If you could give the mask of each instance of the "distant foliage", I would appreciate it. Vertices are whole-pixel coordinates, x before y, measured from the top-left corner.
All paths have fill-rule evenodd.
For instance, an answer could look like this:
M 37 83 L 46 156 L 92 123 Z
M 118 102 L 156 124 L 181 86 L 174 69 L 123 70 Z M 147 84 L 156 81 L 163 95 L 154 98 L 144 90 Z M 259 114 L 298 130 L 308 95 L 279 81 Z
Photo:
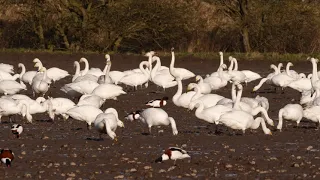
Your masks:
M 93 51 L 138 52 L 151 50 L 165 50 L 174 47 L 181 51 L 193 52 L 216 51 L 261 52 L 298 53 L 314 53 L 320 51 L 320 5 L 318 1 L 306 0 L 302 1 L 296 0 L 277 1 L 253 0 L 117 0 L 16 0 L 12 1 L 0 0 L 0 6 L 2 10 L 0 16 L 0 48 L 22 48 L 75 51 Z

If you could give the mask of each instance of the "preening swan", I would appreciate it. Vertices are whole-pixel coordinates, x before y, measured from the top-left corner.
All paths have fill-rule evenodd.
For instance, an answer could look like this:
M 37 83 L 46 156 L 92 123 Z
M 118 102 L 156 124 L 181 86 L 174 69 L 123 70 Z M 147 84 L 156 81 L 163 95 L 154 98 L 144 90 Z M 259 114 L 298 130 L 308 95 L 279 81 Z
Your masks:
M 278 124 L 277 129 L 281 131 L 282 130 L 283 120 L 284 119 L 295 121 L 296 121 L 297 125 L 298 126 L 300 122 L 303 117 L 303 109 L 301 105 L 299 104 L 287 104 L 286 106 L 280 109 L 278 115 L 279 119 L 279 123 Z
M 156 56 L 155 55 L 152 59 L 152 61 L 156 61 L 157 62 L 154 68 L 152 69 L 151 74 L 151 78 L 152 82 L 156 84 L 156 85 L 161 87 L 165 90 L 167 88 L 169 88 L 177 85 L 177 82 L 176 82 L 174 77 L 171 75 L 169 71 L 160 71 L 160 73 L 159 74 L 159 70 L 161 66 L 160 58 Z
M 33 94 L 35 97 L 35 94 L 41 94 L 43 97 L 45 94 L 49 89 L 50 85 L 45 79 L 47 76 L 47 72 L 45 67 L 43 67 L 40 69 L 40 73 L 42 73 L 43 71 L 42 79 L 39 79 L 33 78 L 32 84 L 31 85 L 33 90 Z M 35 78 L 37 76 L 36 74 Z
M 159 108 L 149 108 L 145 109 L 139 113 L 140 116 L 138 117 L 142 122 L 147 124 L 149 129 L 149 133 L 151 134 L 151 127 L 154 126 L 167 125 L 171 124 L 173 135 L 177 135 L 178 133 L 178 132 L 175 121 L 173 118 L 168 116 L 168 115 L 163 109 Z
M 47 74 L 48 78 L 53 80 L 53 82 L 57 81 L 66 77 L 69 76 L 69 73 L 66 71 L 56 67 L 52 67 L 48 69 L 47 70 Z M 36 63 L 34 67 L 38 67 L 38 70 L 42 69 L 44 67 L 41 61 L 37 58 L 36 58 L 32 61 L 35 63 Z
M 170 65 L 170 72 L 175 78 L 179 77 L 180 78 L 183 80 L 188 79 L 196 76 L 195 75 L 195 74 L 188 70 L 183 68 L 176 68 L 174 67 L 175 63 L 175 59 L 174 48 L 172 48 L 171 51 L 172 57 Z
M 118 115 L 117 111 L 113 108 L 109 108 L 103 113 L 99 114 L 96 118 L 94 122 L 95 129 L 99 132 L 100 139 L 102 139 L 101 135 L 104 134 L 108 134 L 111 139 L 116 139 L 117 141 L 115 132 L 118 126 L 120 127 L 124 127 L 124 125 L 122 121 L 118 119 Z

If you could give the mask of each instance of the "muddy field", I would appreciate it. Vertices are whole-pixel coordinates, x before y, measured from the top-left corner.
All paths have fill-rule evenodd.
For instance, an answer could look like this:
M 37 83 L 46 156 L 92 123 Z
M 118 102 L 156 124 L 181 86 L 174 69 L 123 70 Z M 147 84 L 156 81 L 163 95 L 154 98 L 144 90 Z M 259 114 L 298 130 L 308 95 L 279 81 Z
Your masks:
M 112 141 L 106 134 L 103 141 L 98 140 L 99 136 L 95 129 L 87 130 L 86 123 L 71 119 L 65 121 L 61 120 L 51 121 L 46 114 L 34 115 L 34 122 L 30 124 L 18 117 L 14 121 L 23 124 L 24 130 L 21 139 L 17 139 L 12 136 L 10 129 L 11 124 L 5 116 L 0 125 L 0 148 L 8 147 L 14 151 L 16 159 L 12 162 L 12 168 L 0 167 L 0 179 L 111 179 L 115 178 L 122 179 L 280 179 L 320 179 L 320 154 L 319 150 L 320 136 L 315 123 L 305 120 L 301 121 L 301 126 L 296 127 L 296 123 L 285 121 L 282 132 L 276 131 L 275 127 L 268 127 L 274 131 L 272 136 L 264 135 L 261 129 L 255 130 L 247 130 L 244 136 L 240 131 L 231 135 L 226 127 L 213 125 L 196 118 L 193 112 L 176 106 L 170 101 L 164 108 L 176 121 L 179 134 L 173 137 L 170 126 L 153 127 L 151 136 L 144 133 L 148 131 L 147 125 L 137 122 L 129 122 L 123 119 L 126 128 L 117 128 L 118 142 Z M 122 118 L 129 112 L 140 109 L 145 108 L 144 103 L 152 99 L 167 96 L 171 99 L 178 87 L 171 88 L 159 93 L 155 85 L 149 82 L 149 88 L 135 91 L 126 88 L 127 94 L 118 97 L 118 101 L 109 100 L 103 105 L 102 110 L 111 107 L 116 108 Z M 0 62 L 13 64 L 16 71 L 18 62 L 25 63 L 27 70 L 33 69 L 33 58 L 38 57 L 47 68 L 57 66 L 74 74 L 73 61 L 81 59 L 82 54 L 66 55 L 38 54 L 26 53 L 22 54 L 2 53 L 0 57 Z M 243 96 L 254 97 L 258 94 L 268 98 L 270 105 L 269 114 L 277 126 L 278 120 L 277 115 L 280 108 L 289 103 L 299 103 L 300 93 L 291 89 L 285 89 L 283 94 L 274 92 L 273 86 L 264 85 L 257 93 L 251 93 L 252 88 L 259 82 L 255 81 L 244 87 Z M 204 75 L 217 70 L 219 60 L 204 60 L 191 57 L 178 58 L 175 66 L 187 68 L 197 74 Z M 162 163 L 154 163 L 155 159 L 161 155 L 164 149 L 172 146 L 182 147 L 193 157 L 189 160 L 177 160 L 177 166 L 173 166 L 173 161 L 166 161 Z M 111 55 L 112 70 L 125 70 L 138 67 L 139 62 L 148 58 L 141 56 Z M 257 72 L 264 76 L 271 72 L 269 68 L 270 62 L 263 61 L 251 62 L 239 60 L 239 70 L 249 69 Z M 62 85 L 71 82 L 71 76 L 56 83 L 50 90 L 49 95 L 53 97 L 67 97 L 63 92 L 59 90 Z M 85 55 L 92 67 L 104 67 L 105 62 L 103 53 L 99 55 Z M 299 72 L 311 72 L 311 62 L 304 62 L 294 63 L 293 69 Z M 230 85 L 214 93 L 230 97 Z M 162 65 L 169 66 L 170 58 L 162 58 Z M 183 81 L 184 88 L 193 80 Z M 29 90 L 22 93 L 31 95 L 30 86 Z

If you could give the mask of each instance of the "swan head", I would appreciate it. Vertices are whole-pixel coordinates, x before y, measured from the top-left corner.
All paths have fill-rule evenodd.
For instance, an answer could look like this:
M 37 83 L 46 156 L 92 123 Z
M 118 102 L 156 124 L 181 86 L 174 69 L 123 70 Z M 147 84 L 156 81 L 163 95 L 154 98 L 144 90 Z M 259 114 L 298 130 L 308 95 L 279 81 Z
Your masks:
M 36 58 L 33 60 L 33 63 L 41 63 L 40 59 Z
M 220 56 L 223 56 L 223 52 L 221 50 L 219 53 Z
M 117 122 L 117 126 L 125 128 L 123 127 L 125 127 L 123 122 L 119 120 Z
M 196 82 L 202 79 L 203 78 L 199 75 L 198 74 L 195 78 Z
M 291 67 L 289 66 L 293 66 L 294 65 L 290 62 L 288 62 L 287 65 L 287 66 Z
M 153 56 L 152 58 L 152 62 L 159 60 L 161 59 L 157 56 Z
M 229 56 L 228 60 L 231 61 L 233 60 L 233 57 L 231 56 Z
M 187 91 L 191 91 L 193 89 L 198 85 L 194 83 L 190 83 L 187 87 Z
M 107 61 L 111 61 L 109 60 L 111 59 L 109 54 L 105 54 L 105 58 Z
M 78 61 L 74 61 L 74 67 L 76 67 L 80 65 Z
M 278 66 L 279 70 L 280 69 L 283 67 L 283 63 L 279 63 Z
M 171 50 L 172 53 L 174 51 L 174 47 L 172 47 Z
M 227 69 L 227 65 L 226 64 L 222 64 L 220 67 L 220 68 L 225 69 Z
M 18 66 L 20 68 L 22 68 L 24 65 L 21 63 L 19 63 Z
M 155 51 L 150 51 L 146 53 L 145 56 L 147 56 L 147 57 L 155 55 Z
M 41 64 L 37 63 L 33 66 L 36 67 L 40 67 L 40 65 Z
M 81 62 L 86 62 L 87 60 L 87 59 L 83 57 L 78 61 Z

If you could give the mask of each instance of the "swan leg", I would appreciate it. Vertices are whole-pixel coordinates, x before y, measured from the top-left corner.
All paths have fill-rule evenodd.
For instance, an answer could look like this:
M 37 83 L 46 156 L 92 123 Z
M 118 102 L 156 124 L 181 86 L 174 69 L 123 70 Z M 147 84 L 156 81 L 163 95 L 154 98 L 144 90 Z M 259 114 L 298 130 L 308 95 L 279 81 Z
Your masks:
M 153 126 L 148 126 L 149 130 L 149 134 L 151 135 L 151 127 Z
M 242 130 L 243 134 L 244 136 L 245 134 L 245 129 Z
M 91 125 L 87 124 L 87 129 L 90 130 L 91 130 Z

